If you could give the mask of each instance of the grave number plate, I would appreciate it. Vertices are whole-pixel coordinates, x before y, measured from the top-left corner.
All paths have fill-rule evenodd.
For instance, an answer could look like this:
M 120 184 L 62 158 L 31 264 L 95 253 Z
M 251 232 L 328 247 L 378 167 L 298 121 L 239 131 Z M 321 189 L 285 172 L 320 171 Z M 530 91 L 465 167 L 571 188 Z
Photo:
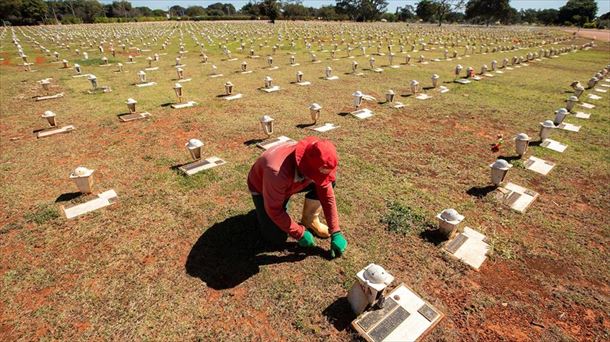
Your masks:
M 433 322 L 436 318 L 438 315 L 438 313 L 436 311 L 426 304 L 424 304 L 418 311 L 421 315 L 425 317 L 428 321 Z

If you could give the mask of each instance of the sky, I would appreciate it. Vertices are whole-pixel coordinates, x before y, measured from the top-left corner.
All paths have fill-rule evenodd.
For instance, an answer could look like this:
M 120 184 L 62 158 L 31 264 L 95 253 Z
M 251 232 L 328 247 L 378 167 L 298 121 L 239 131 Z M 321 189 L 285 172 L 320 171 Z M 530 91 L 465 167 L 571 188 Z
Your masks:
M 146 6 L 153 9 L 162 9 L 166 10 L 170 7 L 177 4 L 183 7 L 187 7 L 197 5 L 205 7 L 215 2 L 232 3 L 238 9 L 249 2 L 248 0 L 240 0 L 236 1 L 222 0 L 128 0 L 135 6 Z M 557 9 L 565 4 L 568 0 L 511 0 L 510 4 L 517 9 L 526 9 L 530 8 L 537 9 L 553 8 Z M 415 5 L 419 0 L 387 0 L 389 3 L 387 11 L 394 12 L 397 7 L 407 5 Z M 310 7 L 319 7 L 327 5 L 333 5 L 336 1 L 328 0 L 303 0 L 304 5 Z M 610 11 L 610 1 L 606 0 L 596 0 L 598 7 L 598 16 Z M 101 3 L 111 3 L 113 0 L 102 0 Z

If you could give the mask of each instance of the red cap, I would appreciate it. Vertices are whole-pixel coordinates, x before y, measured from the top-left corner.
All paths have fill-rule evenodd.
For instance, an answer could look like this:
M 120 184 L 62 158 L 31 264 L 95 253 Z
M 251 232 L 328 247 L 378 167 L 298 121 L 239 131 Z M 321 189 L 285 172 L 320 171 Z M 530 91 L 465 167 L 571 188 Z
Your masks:
M 297 165 L 300 172 L 305 177 L 310 179 L 316 184 L 320 186 L 325 186 L 336 180 L 336 171 L 338 163 L 338 159 L 335 147 L 333 143 L 327 140 L 323 140 L 316 137 L 307 137 L 297 143 L 295 154 Z

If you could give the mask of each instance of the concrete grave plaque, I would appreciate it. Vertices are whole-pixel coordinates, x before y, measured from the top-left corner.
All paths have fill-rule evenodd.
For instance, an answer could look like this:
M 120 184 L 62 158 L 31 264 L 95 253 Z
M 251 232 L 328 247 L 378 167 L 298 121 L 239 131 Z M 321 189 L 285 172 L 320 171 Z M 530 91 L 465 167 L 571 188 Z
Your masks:
M 104 192 L 97 195 L 98 197 L 94 199 L 84 203 L 67 208 L 61 207 L 62 211 L 63 211 L 66 218 L 71 219 L 76 217 L 99 209 L 108 206 L 112 204 L 117 200 L 118 196 L 114 190 L 109 190 Z
M 211 76 L 210 74 L 210 78 L 215 78 L 222 77 L 225 75 L 221 74 L 212 74 Z
M 473 80 L 478 81 L 482 80 L 483 79 L 479 76 L 476 75 L 470 78 Z
M 332 76 L 328 77 L 325 77 L 325 79 L 330 81 L 333 80 L 337 80 L 340 78 L 337 76 Z
M 177 109 L 180 109 L 185 108 L 192 107 L 198 104 L 197 102 L 193 101 L 187 101 L 189 102 L 173 104 L 172 103 L 171 108 Z
M 449 88 L 448 88 L 445 86 L 440 86 L 438 89 L 440 93 L 445 93 L 449 92 Z
M 135 85 L 138 87 L 146 87 L 153 86 L 157 84 L 156 82 L 149 82 L 145 83 L 139 83 Z
M 364 108 L 366 109 L 362 109 L 351 112 L 350 114 L 355 117 L 361 120 L 363 120 L 371 117 L 375 114 L 369 109 Z
M 225 96 L 223 97 L 224 99 L 229 101 L 239 99 L 243 97 L 244 96 L 240 93 L 232 95 L 228 96 Z
M 141 112 L 143 113 L 138 113 L 121 115 L 119 116 L 119 120 L 122 122 L 128 122 L 138 120 L 145 119 L 151 116 L 151 114 L 147 112 Z
M 584 103 L 584 102 L 580 104 L 580 106 L 587 109 L 591 109 L 595 108 L 595 105 L 587 103 Z
M 462 78 L 462 79 L 455 80 L 456 83 L 464 84 L 468 84 L 472 82 L 471 81 L 467 79 Z
M 267 150 L 274 147 L 279 145 L 282 144 L 290 142 L 294 142 L 294 140 L 285 136 L 279 136 L 279 137 L 267 140 L 257 144 L 257 146 L 263 149 L 263 150 Z
M 56 127 L 46 129 L 36 132 L 36 137 L 38 138 L 42 138 L 50 136 L 57 134 L 69 133 L 75 130 L 75 127 L 72 125 L 68 125 L 60 128 L 56 128 Z
M 554 151 L 562 153 L 565 151 L 568 146 L 557 141 L 550 139 L 545 139 L 540 146 L 550 149 Z
M 36 98 L 36 101 L 41 101 L 45 100 L 54 99 L 60 98 L 64 96 L 64 93 L 57 93 L 59 94 L 44 96 L 40 96 Z
M 578 132 L 580 130 L 581 126 L 574 125 L 574 124 L 567 123 L 563 123 L 558 126 L 557 127 L 557 128 L 562 129 L 568 131 L 574 132 Z
M 574 115 L 575 118 L 584 119 L 590 119 L 591 114 L 589 113 L 580 112 L 576 112 Z
M 276 85 L 273 86 L 269 88 L 259 88 L 263 91 L 267 93 L 269 93 L 276 92 L 280 90 L 280 87 Z
M 332 123 L 325 123 L 325 124 L 321 126 L 309 128 L 312 130 L 323 133 L 341 127 Z
M 227 163 L 225 161 L 217 157 L 208 157 L 210 158 L 195 161 L 186 165 L 180 166 L 179 170 L 188 176 L 190 176 L 199 172 L 213 168 Z
M 150 68 L 146 68 L 143 70 L 148 71 L 155 71 L 159 70 L 159 67 L 148 67 Z
M 503 74 L 504 72 L 500 70 L 496 70 L 495 73 L 498 74 Z
M 382 73 L 383 71 L 383 69 L 378 67 L 378 68 L 371 69 L 373 70 L 371 71 L 378 73 Z
M 539 194 L 535 192 L 522 187 L 513 183 L 508 183 L 503 187 L 499 187 L 497 191 L 499 195 L 499 198 L 503 204 L 520 213 L 524 213 L 528 207 L 532 204 L 539 195 Z
M 419 100 L 426 100 L 432 98 L 432 96 L 430 96 L 424 93 L 417 95 L 415 98 Z
M 603 97 L 593 94 L 588 94 L 588 98 L 592 100 L 598 100 L 602 98 Z
M 383 308 L 371 311 L 366 311 L 353 321 L 352 325 L 357 332 L 367 341 L 371 342 L 392 341 L 417 341 L 432 329 L 444 316 L 442 313 L 430 304 L 422 299 L 410 289 L 402 283 L 387 296 Z
M 607 90 L 599 88 L 597 88 L 593 89 L 597 92 L 602 93 L 607 93 Z
M 543 175 L 547 175 L 553 168 L 555 165 L 555 163 L 547 161 L 544 160 L 533 156 L 530 156 L 527 161 L 524 162 L 524 167 L 529 170 L 539 173 Z
M 311 85 L 311 82 L 307 81 L 302 81 L 304 82 L 300 82 L 294 83 L 300 86 L 307 86 Z
M 393 107 L 391 108 L 400 109 L 406 107 L 406 105 L 401 102 L 396 101 L 398 102 L 394 102 L 394 104 L 390 105 Z
M 465 227 L 464 232 L 459 234 L 453 239 L 445 244 L 444 249 L 450 254 L 459 259 L 476 270 L 478 270 L 485 260 L 486 260 L 489 249 L 489 245 L 485 242 L 486 236 L 469 227 Z
M 192 79 L 190 78 L 186 78 L 188 79 L 180 79 L 175 82 L 179 83 L 183 83 L 192 81 Z

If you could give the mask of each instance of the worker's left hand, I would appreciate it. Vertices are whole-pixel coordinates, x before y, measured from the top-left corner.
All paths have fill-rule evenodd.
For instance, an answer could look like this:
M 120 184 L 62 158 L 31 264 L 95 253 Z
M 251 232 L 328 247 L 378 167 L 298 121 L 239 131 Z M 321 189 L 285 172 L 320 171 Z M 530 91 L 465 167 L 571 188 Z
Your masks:
M 344 236 L 341 232 L 336 232 L 331 235 L 331 256 L 332 258 L 339 257 L 344 253 L 347 247 L 347 241 Z

